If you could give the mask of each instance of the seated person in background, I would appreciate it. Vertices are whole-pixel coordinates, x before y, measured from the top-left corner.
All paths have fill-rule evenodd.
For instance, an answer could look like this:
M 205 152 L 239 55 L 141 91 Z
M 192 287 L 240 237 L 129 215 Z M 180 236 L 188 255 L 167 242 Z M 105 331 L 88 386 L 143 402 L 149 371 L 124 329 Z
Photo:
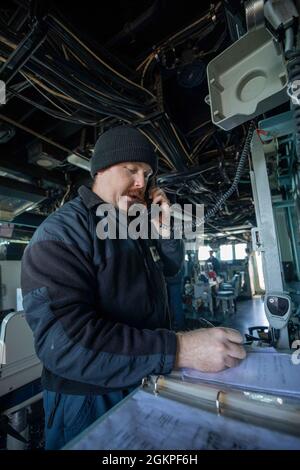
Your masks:
M 209 281 L 208 277 L 207 276 L 204 271 L 201 271 L 198 279 L 200 279 L 198 280 L 204 283 L 208 283 Z
M 210 264 L 211 262 L 213 269 L 213 271 L 218 275 L 220 271 L 220 262 L 217 258 L 213 256 L 213 250 L 210 250 L 209 253 L 210 255 L 206 262 L 207 267 L 209 262 Z

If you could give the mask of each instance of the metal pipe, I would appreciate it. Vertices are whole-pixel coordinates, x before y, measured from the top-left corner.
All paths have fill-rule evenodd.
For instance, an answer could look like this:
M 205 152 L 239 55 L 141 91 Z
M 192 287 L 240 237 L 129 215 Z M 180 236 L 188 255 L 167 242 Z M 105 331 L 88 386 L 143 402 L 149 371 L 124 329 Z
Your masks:
M 297 244 L 295 237 L 291 212 L 291 208 L 292 207 L 288 206 L 286 208 L 288 217 L 289 231 L 290 232 L 292 245 L 295 264 L 297 275 L 298 280 L 300 280 L 300 268 L 298 255 Z
M 294 34 L 293 29 L 294 28 L 290 27 L 286 30 L 285 35 L 285 54 L 293 48 L 294 44 Z
M 288 200 L 286 201 L 280 201 L 276 202 L 273 204 L 276 209 L 279 208 L 288 208 L 293 207 L 295 206 L 295 202 L 292 200 Z
M 14 430 L 18 432 L 22 437 L 28 440 L 29 430 L 27 416 L 27 407 L 20 410 L 9 416 L 9 420 L 10 424 Z M 7 437 L 7 450 L 26 450 L 26 444 L 9 435 Z

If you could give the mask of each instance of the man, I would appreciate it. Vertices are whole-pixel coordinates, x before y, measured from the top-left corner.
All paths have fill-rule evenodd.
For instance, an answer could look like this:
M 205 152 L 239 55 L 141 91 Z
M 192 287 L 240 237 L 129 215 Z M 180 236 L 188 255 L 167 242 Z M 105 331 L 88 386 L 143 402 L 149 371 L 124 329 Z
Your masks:
M 163 275 L 172 276 L 180 269 L 182 258 L 182 241 L 169 239 L 170 227 L 163 225 L 160 240 L 126 239 L 99 239 L 97 235 L 97 208 L 103 202 L 110 204 L 122 215 L 136 202 L 145 202 L 150 178 L 157 170 L 157 158 L 151 145 L 141 132 L 128 126 L 120 126 L 105 132 L 97 141 L 91 164 L 92 190 L 82 186 L 77 197 L 49 216 L 37 230 L 25 252 L 22 262 L 23 303 L 27 320 L 34 333 L 36 352 L 44 366 L 42 380 L 44 395 L 46 449 L 58 449 L 84 429 L 141 383 L 142 378 L 150 374 L 168 374 L 176 367 L 189 367 L 215 371 L 236 365 L 245 355 L 240 334 L 233 330 L 216 328 L 210 332 L 203 330 L 180 334 L 169 330 L 167 297 Z M 148 197 L 167 214 L 169 210 L 169 203 L 162 189 L 152 188 Z M 151 222 L 159 230 L 160 221 L 156 219 Z
M 209 253 L 210 255 L 206 262 L 206 264 L 211 263 L 213 268 L 213 271 L 217 274 L 221 273 L 220 272 L 220 264 L 219 260 L 215 257 L 213 255 L 214 251 L 212 250 L 210 250 Z

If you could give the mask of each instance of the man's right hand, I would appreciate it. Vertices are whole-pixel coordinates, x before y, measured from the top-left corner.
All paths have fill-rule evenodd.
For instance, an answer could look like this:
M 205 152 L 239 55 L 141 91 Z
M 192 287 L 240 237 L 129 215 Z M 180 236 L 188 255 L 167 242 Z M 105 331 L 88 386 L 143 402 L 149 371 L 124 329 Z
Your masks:
M 176 357 L 175 368 L 183 368 L 183 367 L 196 369 L 205 372 L 217 372 L 229 367 L 234 367 L 238 365 L 242 359 L 246 358 L 246 352 L 242 345 L 243 339 L 240 333 L 236 330 L 228 328 L 219 327 L 213 328 L 200 329 L 188 332 L 181 333 L 177 333 L 177 353 Z

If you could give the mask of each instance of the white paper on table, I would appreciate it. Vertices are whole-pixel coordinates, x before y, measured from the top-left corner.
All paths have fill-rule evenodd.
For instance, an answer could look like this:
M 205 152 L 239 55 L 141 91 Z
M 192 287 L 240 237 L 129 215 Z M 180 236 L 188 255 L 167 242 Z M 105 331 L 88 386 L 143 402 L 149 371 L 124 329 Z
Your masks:
M 65 448 L 75 450 L 160 450 L 171 449 L 175 450 L 230 449 L 300 449 L 300 438 L 276 432 L 221 416 L 162 397 L 139 390 L 103 418 L 95 423 Z
M 250 390 L 263 391 L 267 393 L 278 394 L 296 397 L 300 397 L 300 365 L 293 364 L 291 355 L 283 353 L 273 352 L 263 353 L 265 352 L 249 352 L 246 358 L 236 367 L 232 368 L 216 373 L 206 373 L 191 369 L 183 369 L 182 374 L 183 378 L 187 377 L 208 383 L 222 384 L 245 390 Z

